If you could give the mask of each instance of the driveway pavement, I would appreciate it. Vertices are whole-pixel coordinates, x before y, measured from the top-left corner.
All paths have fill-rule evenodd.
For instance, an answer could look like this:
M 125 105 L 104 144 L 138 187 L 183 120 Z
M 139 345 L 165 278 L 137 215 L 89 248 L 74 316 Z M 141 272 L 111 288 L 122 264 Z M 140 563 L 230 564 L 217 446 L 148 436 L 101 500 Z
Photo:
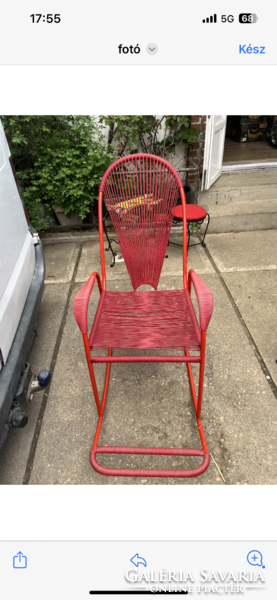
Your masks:
M 167 479 L 104 477 L 93 471 L 90 465 L 89 456 L 97 419 L 81 336 L 73 315 L 72 306 L 73 298 L 92 272 L 101 268 L 97 233 L 45 235 L 43 239 L 47 269 L 46 282 L 38 323 L 38 336 L 33 349 L 31 360 L 34 372 L 46 367 L 53 373 L 50 390 L 36 395 L 30 407 L 28 425 L 24 430 L 11 430 L 0 458 L 0 484 L 84 484 L 105 485 L 125 484 L 178 485 L 277 484 L 277 347 L 276 324 L 277 276 L 277 230 L 239 233 L 213 234 L 207 236 L 207 247 L 190 247 L 188 265 L 197 272 L 214 293 L 214 311 L 207 335 L 207 355 L 202 420 L 211 457 L 210 467 L 201 477 L 193 479 Z M 112 366 L 105 418 L 100 440 L 102 445 L 169 446 L 197 447 L 199 443 L 185 366 L 174 364 L 116 364 Z M 174 468 L 197 465 L 196 458 L 107 456 L 100 461 L 107 466 Z M 178 289 L 182 287 L 182 248 L 170 245 L 161 276 L 159 289 Z M 110 268 L 111 255 L 106 253 L 108 290 L 132 290 L 124 262 Z M 96 365 L 96 375 L 99 388 L 103 389 L 105 365 Z M 93 292 L 89 315 L 91 322 L 98 303 L 97 285 Z M 194 364 L 193 371 L 197 374 L 198 366 Z

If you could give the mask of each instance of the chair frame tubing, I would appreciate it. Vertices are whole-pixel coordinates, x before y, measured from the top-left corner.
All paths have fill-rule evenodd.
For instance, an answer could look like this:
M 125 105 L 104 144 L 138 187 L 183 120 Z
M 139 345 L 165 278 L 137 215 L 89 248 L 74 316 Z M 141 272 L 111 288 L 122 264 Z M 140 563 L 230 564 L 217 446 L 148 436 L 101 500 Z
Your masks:
M 108 351 L 108 356 L 102 357 L 92 357 L 90 351 L 88 333 L 83 333 L 83 338 L 88 366 L 98 415 L 98 423 L 90 457 L 91 466 L 100 474 L 110 476 L 134 476 L 157 477 L 194 477 L 203 473 L 208 468 L 210 459 L 201 421 L 201 413 L 204 377 L 206 338 L 206 331 L 201 330 L 200 356 L 190 356 L 188 348 L 183 356 L 112 356 L 112 347 Z M 98 446 L 105 410 L 111 366 L 115 362 L 133 363 L 148 362 L 186 363 L 187 367 L 192 397 L 200 439 L 202 447 L 198 449 L 168 448 L 144 448 L 109 446 Z M 195 456 L 202 457 L 203 461 L 199 467 L 192 469 L 129 469 L 103 467 L 97 461 L 97 454 L 107 454 L 124 454 L 186 456 Z M 98 208 L 99 212 L 99 228 L 102 284 L 98 273 L 92 273 L 97 279 L 100 295 L 100 305 L 101 303 L 101 294 L 106 288 L 105 252 L 104 247 L 102 204 L 104 195 L 100 191 Z M 103 395 L 100 402 L 92 363 L 107 363 Z M 187 276 L 187 227 L 183 226 L 183 286 L 191 291 L 191 275 Z M 200 363 L 198 392 L 197 396 L 191 367 L 191 363 Z M 184 190 L 180 186 L 180 191 L 183 208 L 184 223 L 186 226 L 186 207 Z M 97 319 L 96 312 L 95 322 Z

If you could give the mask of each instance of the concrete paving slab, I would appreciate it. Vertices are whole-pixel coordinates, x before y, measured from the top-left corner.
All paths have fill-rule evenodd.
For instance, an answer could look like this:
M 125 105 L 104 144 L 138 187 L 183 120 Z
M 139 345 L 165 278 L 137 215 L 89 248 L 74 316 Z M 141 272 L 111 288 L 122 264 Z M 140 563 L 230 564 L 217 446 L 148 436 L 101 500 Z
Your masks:
M 277 385 L 277 346 L 276 323 L 277 287 L 277 271 L 254 271 L 246 273 L 224 273 L 223 277 L 259 350 L 267 366 L 276 385 Z
M 219 233 L 240 232 L 264 230 L 277 229 L 277 199 L 256 201 L 244 202 L 236 202 L 227 204 L 213 204 L 209 207 L 206 207 L 211 219 L 209 227 L 209 233 Z M 204 223 L 200 229 L 204 230 Z
M 208 332 L 206 374 L 203 409 L 203 424 L 209 448 L 214 460 L 205 474 L 198 478 L 188 480 L 170 479 L 103 477 L 92 470 L 88 459 L 97 420 L 81 336 L 70 308 L 68 314 L 33 467 L 30 483 L 35 484 L 163 484 L 185 485 L 190 484 L 224 484 L 215 462 L 219 467 L 227 484 L 277 484 L 277 476 L 274 458 L 277 448 L 277 411 L 276 400 L 265 379 L 248 339 L 217 275 L 205 274 L 203 279 L 215 295 L 215 308 Z M 134 365 L 112 365 L 106 412 L 100 440 L 101 444 L 165 446 L 199 447 L 198 438 L 189 391 L 186 369 L 174 364 Z M 138 466 L 138 458 L 131 456 L 110 456 L 100 458 L 99 462 L 111 466 Z M 184 462 L 180 460 L 155 458 L 141 457 L 139 465 L 157 467 L 180 467 Z M 179 288 L 183 284 L 180 277 L 163 278 L 163 286 Z M 103 388 L 105 365 L 96 365 L 96 378 L 101 392 Z M 92 313 L 96 310 L 98 299 L 96 291 L 92 298 Z M 127 289 L 127 280 L 121 280 L 121 289 Z M 187 459 L 186 464 L 195 465 L 196 459 Z M 110 289 L 115 289 L 117 282 L 111 282 Z M 72 293 L 72 300 L 80 285 Z M 194 366 L 195 373 L 199 367 Z
M 218 268 L 222 273 L 229 272 L 260 271 L 277 269 L 277 230 L 270 230 L 265 232 L 261 231 L 237 233 L 216 234 L 208 234 L 206 239 L 207 247 L 211 254 Z
M 78 244 L 72 243 L 68 243 L 66 244 L 56 244 L 44 246 L 44 252 L 46 268 L 45 284 L 55 284 L 66 283 L 70 281 L 72 277 L 78 251 Z
M 82 251 L 82 255 L 76 278 L 76 282 L 86 282 L 93 271 L 97 271 L 101 274 L 100 254 L 99 245 L 96 240 L 94 243 L 87 243 L 83 245 Z M 183 264 L 183 259 L 182 248 L 170 244 L 166 251 L 168 258 L 165 258 L 161 274 L 161 278 L 171 276 L 182 276 Z M 192 268 L 200 275 L 204 273 L 213 273 L 214 269 L 206 255 L 205 251 L 201 245 L 189 248 L 188 257 L 188 269 Z M 112 256 L 110 251 L 105 253 L 105 258 L 107 281 L 111 282 L 117 279 L 129 280 L 129 275 L 125 263 L 117 263 L 110 268 Z M 178 243 L 182 243 L 182 236 L 174 237 L 174 242 Z M 120 248 L 114 244 L 115 251 L 120 251 Z M 196 240 L 192 236 L 192 243 Z
M 255 172 L 223 173 L 217 181 L 212 186 L 209 190 L 199 193 L 198 201 L 200 205 L 205 207 L 214 204 L 226 204 L 232 202 L 263 200 L 276 199 L 277 195 L 277 171 L 275 170 Z
M 49 369 L 56 340 L 69 289 L 69 285 L 57 286 L 59 285 L 54 285 L 45 287 L 39 312 L 37 325 L 38 337 L 35 342 L 30 359 L 30 363 L 33 371 L 36 375 L 43 368 Z M 1 453 L 0 470 L 0 484 L 22 484 L 24 475 L 40 409 L 43 393 L 43 391 L 34 395 L 33 401 L 30 405 L 28 411 L 29 422 L 25 428 L 21 429 L 11 429 L 9 433 L 4 447 Z
M 190 269 L 194 269 L 197 274 L 200 275 L 207 273 L 215 273 L 214 269 L 209 260 L 202 245 L 189 246 L 187 268 Z M 168 258 L 164 262 L 161 277 L 182 276 L 183 263 L 182 248 L 170 244 L 167 249 Z M 177 243 L 182 243 L 182 236 L 177 236 L 171 239 Z M 192 235 L 190 244 L 194 244 L 200 241 L 197 237 Z
M 213 292 L 215 303 L 214 313 L 208 331 L 208 340 L 209 356 L 206 364 L 205 413 L 210 420 L 208 427 L 208 447 L 218 463 L 227 483 L 232 484 L 277 484 L 277 477 L 275 461 L 277 449 L 277 410 L 276 399 L 267 382 L 239 320 L 223 287 L 217 277 L 205 276 L 203 278 Z
M 55 232 L 51 231 L 51 232 L 46 231 L 41 234 L 41 238 L 43 246 L 70 242 L 73 243 L 81 243 L 85 241 L 99 240 L 99 232 L 95 229 L 96 230 L 78 231 Z
M 220 178 L 216 181 L 214 185 L 211 189 L 221 190 L 229 190 L 235 188 L 249 187 L 250 185 L 254 186 L 255 185 L 259 186 L 263 188 L 268 185 L 276 187 L 277 185 L 277 173 L 275 169 L 270 171 L 250 172 L 249 171 L 236 173 L 223 173 Z
M 76 282 L 85 282 L 94 271 L 97 271 L 101 275 L 100 249 L 98 240 L 95 240 L 91 243 L 84 243 L 82 247 L 82 251 L 81 258 L 78 269 L 76 277 Z M 114 267 L 110 269 L 110 265 L 112 261 L 112 257 L 111 252 L 105 252 L 106 269 L 109 274 L 108 268 L 114 276 Z M 119 262 L 116 266 L 116 270 L 118 265 L 122 271 L 122 276 L 128 277 L 125 265 Z
M 274 215 L 277 210 L 277 198 L 273 199 L 258 201 L 251 201 L 236 203 L 230 203 L 226 206 L 218 204 L 219 205 L 212 205 L 209 211 L 211 217 L 224 216 L 228 217 L 229 216 L 244 214 L 249 216 L 250 215 L 261 215 L 267 213 Z

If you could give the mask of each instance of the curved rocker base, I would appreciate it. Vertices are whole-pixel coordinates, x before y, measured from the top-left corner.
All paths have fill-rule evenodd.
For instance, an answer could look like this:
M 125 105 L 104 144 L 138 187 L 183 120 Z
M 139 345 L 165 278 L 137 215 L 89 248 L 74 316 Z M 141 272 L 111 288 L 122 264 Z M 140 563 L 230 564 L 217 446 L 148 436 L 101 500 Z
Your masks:
M 129 447 L 98 446 L 91 451 L 90 458 L 91 465 L 95 471 L 102 475 L 111 476 L 148 477 L 177 477 L 186 478 L 199 476 L 207 470 L 210 462 L 210 457 L 203 449 L 153 448 Z M 192 469 L 132 469 L 110 468 L 99 465 L 96 458 L 97 453 L 106 454 L 127 454 L 150 455 L 193 456 L 198 456 L 203 457 L 203 462 L 199 467 Z

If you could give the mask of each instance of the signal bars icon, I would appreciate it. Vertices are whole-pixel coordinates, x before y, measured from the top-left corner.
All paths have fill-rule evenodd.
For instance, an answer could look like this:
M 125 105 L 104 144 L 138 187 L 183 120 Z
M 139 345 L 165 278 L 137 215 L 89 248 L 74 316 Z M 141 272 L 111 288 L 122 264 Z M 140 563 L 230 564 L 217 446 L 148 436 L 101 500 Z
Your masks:
M 203 23 L 217 23 L 217 14 L 214 14 L 214 15 L 202 20 Z

